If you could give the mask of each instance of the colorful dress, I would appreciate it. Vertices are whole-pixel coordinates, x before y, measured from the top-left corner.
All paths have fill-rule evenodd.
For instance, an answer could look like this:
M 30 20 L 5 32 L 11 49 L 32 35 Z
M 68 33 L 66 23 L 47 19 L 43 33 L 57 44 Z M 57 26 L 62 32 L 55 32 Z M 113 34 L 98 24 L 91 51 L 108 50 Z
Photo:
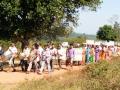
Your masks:
M 96 63 L 99 59 L 99 55 L 100 51 L 99 48 L 95 48 L 95 61 Z
M 87 47 L 86 52 L 86 62 L 89 63 L 90 53 L 90 49 L 91 48 Z
M 94 62 L 94 48 L 91 48 L 90 53 L 90 59 L 89 57 L 90 62 Z
M 71 65 L 71 68 L 75 57 L 75 52 L 74 48 L 68 48 L 66 52 L 66 56 L 67 58 L 66 62 L 66 66 Z
M 101 56 L 101 60 L 105 60 L 105 48 L 102 48 Z

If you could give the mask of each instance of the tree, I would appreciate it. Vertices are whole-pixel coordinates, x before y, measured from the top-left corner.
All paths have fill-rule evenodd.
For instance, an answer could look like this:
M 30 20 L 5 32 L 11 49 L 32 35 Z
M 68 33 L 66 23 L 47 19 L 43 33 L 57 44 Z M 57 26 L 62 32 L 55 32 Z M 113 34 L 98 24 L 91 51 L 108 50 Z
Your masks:
M 38 36 L 42 37 L 46 36 L 50 37 L 54 37 L 54 35 L 63 35 L 58 32 L 61 32 L 61 27 L 64 34 L 66 32 L 66 28 L 64 25 L 64 23 L 68 23 L 68 26 L 72 22 L 73 24 L 76 23 L 77 19 L 76 18 L 76 13 L 77 13 L 79 8 L 84 7 L 89 7 L 90 10 L 96 10 L 96 9 L 100 3 L 101 5 L 101 0 L 1 0 L 0 3 L 0 34 L 1 38 L 14 39 L 14 40 L 23 42 L 24 40 L 27 44 L 28 43 L 27 41 L 31 38 Z
M 101 40 L 107 40 L 107 41 L 111 40 L 115 41 L 117 37 L 116 32 L 117 31 L 114 31 L 111 25 L 105 25 L 102 27 L 100 27 L 98 32 L 97 33 L 97 38 Z
M 117 21 L 114 23 L 114 27 L 113 28 L 116 34 L 116 41 L 120 41 L 120 26 L 118 22 Z

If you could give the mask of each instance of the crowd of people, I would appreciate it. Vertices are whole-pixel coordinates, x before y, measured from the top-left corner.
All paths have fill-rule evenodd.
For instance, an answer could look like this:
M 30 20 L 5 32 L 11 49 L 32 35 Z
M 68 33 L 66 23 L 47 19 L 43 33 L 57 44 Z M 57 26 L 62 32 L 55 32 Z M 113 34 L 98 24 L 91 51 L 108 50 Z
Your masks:
M 79 66 L 80 65 L 84 65 L 90 63 L 97 62 L 101 60 L 110 60 L 112 56 L 112 55 L 117 54 L 119 55 L 120 49 L 118 46 L 114 46 L 98 45 L 85 45 L 82 47 L 77 47 L 77 51 L 74 47 L 74 44 L 70 44 L 67 48 L 65 48 L 61 45 L 59 43 L 59 45 L 55 47 L 55 46 L 52 42 L 52 44 L 47 43 L 49 44 L 44 45 L 44 47 L 41 46 L 41 44 L 35 43 L 30 49 L 30 47 L 26 45 L 23 50 L 22 52 L 18 52 L 18 50 L 15 45 L 13 42 L 8 49 L 7 51 L 4 51 L 2 47 L 0 45 L 0 67 L 2 71 L 4 68 L 4 59 L 8 61 L 10 68 L 12 68 L 14 72 L 16 71 L 15 67 L 15 63 L 13 62 L 17 59 L 15 58 L 19 59 L 20 63 L 21 71 L 26 72 L 28 74 L 32 71 L 36 72 L 38 74 L 42 74 L 46 69 L 50 74 L 53 70 L 54 72 L 54 62 L 57 62 L 57 65 L 59 69 L 62 69 L 62 66 L 63 64 L 67 66 L 65 67 L 68 69 L 70 68 L 71 70 L 75 62 L 77 62 Z M 61 62 L 64 61 L 64 63 Z M 20 58 L 17 58 L 18 57 Z

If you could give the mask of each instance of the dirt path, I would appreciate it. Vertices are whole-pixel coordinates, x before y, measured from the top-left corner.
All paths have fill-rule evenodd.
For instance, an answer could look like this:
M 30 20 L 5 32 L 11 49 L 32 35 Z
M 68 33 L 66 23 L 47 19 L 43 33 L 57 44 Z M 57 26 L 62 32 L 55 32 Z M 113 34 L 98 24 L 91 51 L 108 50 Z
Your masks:
M 0 72 L 0 83 L 1 87 L 6 87 L 2 89 L 5 90 L 10 90 L 10 88 L 12 88 L 18 84 L 19 83 L 23 82 L 27 80 L 32 80 L 35 79 L 33 80 L 45 78 L 49 75 L 47 74 L 46 73 L 42 75 L 38 75 L 38 74 L 32 72 L 29 74 L 24 73 L 19 71 L 21 69 L 18 68 L 16 69 L 20 72 Z M 50 74 L 51 76 L 64 74 L 64 73 L 68 71 L 68 70 L 63 69 L 59 70 L 55 69 L 55 71 Z M 80 70 L 84 68 L 84 66 L 74 66 L 72 70 Z

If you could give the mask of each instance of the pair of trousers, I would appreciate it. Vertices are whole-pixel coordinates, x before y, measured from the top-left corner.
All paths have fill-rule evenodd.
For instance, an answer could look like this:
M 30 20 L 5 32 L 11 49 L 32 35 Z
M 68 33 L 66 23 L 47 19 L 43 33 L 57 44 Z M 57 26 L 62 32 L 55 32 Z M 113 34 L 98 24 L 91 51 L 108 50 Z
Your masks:
M 86 63 L 89 63 L 90 61 L 89 62 L 90 56 L 91 55 L 86 55 Z
M 26 60 L 21 60 L 20 64 L 21 66 L 22 71 L 27 71 L 28 67 L 28 61 Z
M 9 61 L 9 65 L 12 67 L 14 67 L 14 59 L 16 58 L 12 57 L 11 57 Z
M 54 70 L 53 63 L 54 63 L 54 59 L 51 59 L 50 62 L 50 66 L 52 70 Z
M 42 73 L 46 66 L 47 66 L 49 74 L 51 72 L 51 68 L 50 63 L 51 59 L 50 58 L 46 58 L 46 60 L 42 60 L 41 62 L 41 66 L 40 71 Z
M 30 62 L 28 66 L 28 70 L 26 71 L 31 71 L 33 65 L 34 67 L 33 66 L 34 71 L 38 71 L 39 64 L 37 60 L 33 60 L 35 61 L 30 61 Z

